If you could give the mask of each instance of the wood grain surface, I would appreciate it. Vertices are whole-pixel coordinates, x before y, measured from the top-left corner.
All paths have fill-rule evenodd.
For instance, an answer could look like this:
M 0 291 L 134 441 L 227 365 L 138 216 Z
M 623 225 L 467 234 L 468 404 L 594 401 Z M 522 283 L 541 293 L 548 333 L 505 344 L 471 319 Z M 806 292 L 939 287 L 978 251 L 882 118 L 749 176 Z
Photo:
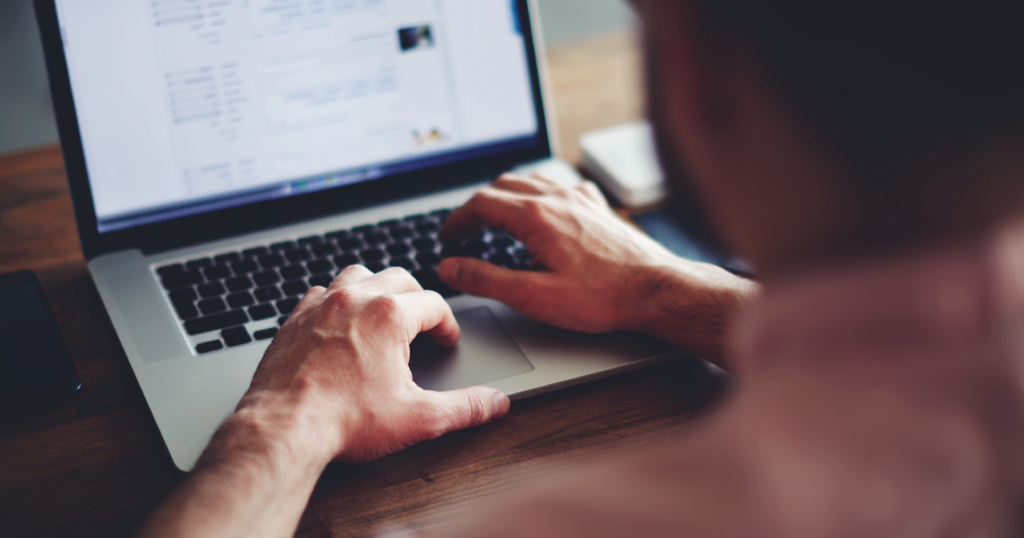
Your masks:
M 81 257 L 59 148 L 49 147 L 0 158 L 0 273 L 26 268 L 39 272 L 83 381 L 83 391 L 69 403 L 40 416 L 0 419 L 0 536 L 128 536 L 182 479 L 171 463 Z M 698 361 L 677 361 L 517 402 L 507 418 L 491 425 L 451 434 L 366 465 L 331 464 L 320 480 L 300 524 L 298 536 L 371 536 L 381 528 L 402 523 L 422 527 L 434 525 L 513 485 L 549 474 L 554 467 L 606 455 L 620 454 L 687 435 L 699 427 L 722 393 L 723 383 Z M 600 37 L 553 49 L 549 55 L 564 157 L 577 159 L 576 137 L 586 130 L 640 118 L 642 110 L 634 36 L 627 33 Z

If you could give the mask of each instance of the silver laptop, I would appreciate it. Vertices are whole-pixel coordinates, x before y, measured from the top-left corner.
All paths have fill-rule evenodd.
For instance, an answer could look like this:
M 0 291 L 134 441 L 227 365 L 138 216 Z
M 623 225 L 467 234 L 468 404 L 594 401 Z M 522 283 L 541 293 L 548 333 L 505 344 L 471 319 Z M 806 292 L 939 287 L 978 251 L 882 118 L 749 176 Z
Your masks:
M 92 276 L 175 465 L 189 471 L 220 422 L 232 412 L 270 341 L 308 287 L 327 284 L 348 264 L 363 264 L 376 272 L 391 266 L 407 268 L 424 286 L 446 296 L 463 330 L 463 340 L 454 350 L 415 347 L 411 364 L 417 383 L 437 391 L 484 383 L 517 399 L 665 359 L 677 352 L 659 341 L 634 335 L 584 336 L 537 324 L 493 300 L 461 295 L 439 282 L 435 267 L 445 255 L 475 256 L 509 268 L 529 269 L 529 252 L 499 229 L 472 240 L 444 245 L 436 236 L 448 213 L 504 170 L 539 171 L 570 186 L 580 181 L 571 167 L 552 158 L 554 137 L 546 110 L 543 57 L 534 4 L 523 0 L 39 0 L 36 4 L 82 247 Z

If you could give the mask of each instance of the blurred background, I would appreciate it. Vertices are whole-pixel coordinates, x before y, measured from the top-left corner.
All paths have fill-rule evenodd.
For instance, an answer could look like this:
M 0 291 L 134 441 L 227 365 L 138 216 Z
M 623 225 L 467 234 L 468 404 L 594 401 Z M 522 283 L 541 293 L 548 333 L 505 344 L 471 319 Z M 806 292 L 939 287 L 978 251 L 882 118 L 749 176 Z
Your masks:
M 0 154 L 12 152 L 57 142 L 57 133 L 50 101 L 42 51 L 37 31 L 31 0 L 0 0 Z M 636 23 L 624 0 L 538 0 L 546 40 L 549 46 L 556 48 L 561 44 L 584 38 L 627 28 Z

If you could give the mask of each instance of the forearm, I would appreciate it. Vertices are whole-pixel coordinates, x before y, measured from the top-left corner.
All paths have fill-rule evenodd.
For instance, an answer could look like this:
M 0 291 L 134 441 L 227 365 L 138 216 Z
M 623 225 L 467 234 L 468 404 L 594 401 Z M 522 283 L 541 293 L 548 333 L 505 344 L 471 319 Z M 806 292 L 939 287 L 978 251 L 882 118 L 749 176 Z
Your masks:
M 638 309 L 630 325 L 630 329 L 646 333 L 690 351 L 726 369 L 730 369 L 725 356 L 727 332 L 734 318 L 758 292 L 761 287 L 755 282 L 735 275 L 717 266 L 681 260 L 677 263 L 669 263 L 644 269 L 642 278 L 645 283 Z
M 296 418 L 275 416 L 247 409 L 235 414 L 221 426 L 188 479 L 149 520 L 139 535 L 146 537 L 196 537 L 289 536 L 293 534 L 315 484 L 330 458 L 314 449 L 326 441 Z

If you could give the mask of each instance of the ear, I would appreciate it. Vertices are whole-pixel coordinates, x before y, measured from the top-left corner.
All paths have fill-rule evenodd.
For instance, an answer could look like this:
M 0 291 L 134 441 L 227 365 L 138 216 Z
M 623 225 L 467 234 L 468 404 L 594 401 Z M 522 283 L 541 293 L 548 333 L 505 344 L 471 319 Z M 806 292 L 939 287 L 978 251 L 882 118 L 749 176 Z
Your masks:
M 672 0 L 641 3 L 640 11 L 644 22 L 646 73 L 650 100 L 648 104 L 650 118 L 659 118 L 662 125 L 672 127 L 671 138 L 680 142 L 688 149 L 687 153 L 703 151 L 700 145 L 711 137 L 727 133 L 734 117 L 727 77 L 728 68 L 722 63 L 728 60 L 713 36 L 713 30 L 707 27 L 693 0 Z

